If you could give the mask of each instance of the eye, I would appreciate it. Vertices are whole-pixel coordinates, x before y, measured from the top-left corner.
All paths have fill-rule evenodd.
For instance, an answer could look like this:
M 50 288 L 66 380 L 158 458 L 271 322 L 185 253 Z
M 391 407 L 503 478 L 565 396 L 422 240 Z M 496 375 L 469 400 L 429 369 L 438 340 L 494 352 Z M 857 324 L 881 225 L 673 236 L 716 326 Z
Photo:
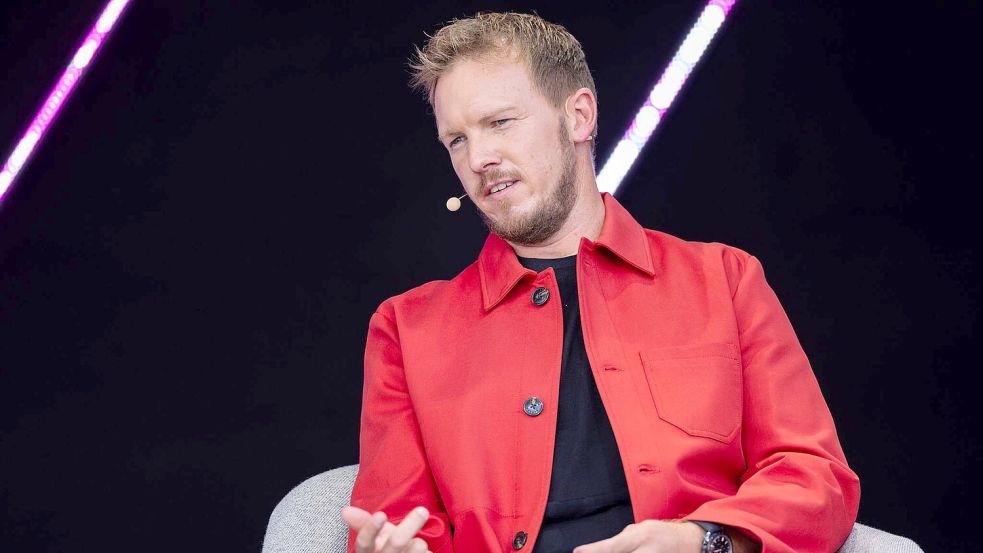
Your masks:
M 493 126 L 497 128 L 500 128 L 508 123 L 513 120 L 511 119 L 502 119 L 493 121 Z
M 464 138 L 460 136 L 458 136 L 448 143 L 448 148 L 454 147 L 456 145 Z

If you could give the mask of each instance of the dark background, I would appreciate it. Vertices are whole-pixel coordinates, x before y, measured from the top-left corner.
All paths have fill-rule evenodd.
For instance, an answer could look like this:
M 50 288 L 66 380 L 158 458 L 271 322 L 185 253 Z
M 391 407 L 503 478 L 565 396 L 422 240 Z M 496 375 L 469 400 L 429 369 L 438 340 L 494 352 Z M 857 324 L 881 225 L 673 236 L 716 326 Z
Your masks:
M 460 187 L 435 136 L 427 105 L 406 88 L 405 58 L 440 22 L 480 10 L 531 9 L 568 27 L 583 43 L 600 91 L 599 162 L 604 159 L 702 8 L 703 2 L 471 3 L 396 4 L 226 0 L 202 3 L 135 0 L 0 209 L 0 551 L 258 551 L 270 510 L 291 487 L 319 471 L 356 462 L 362 354 L 369 315 L 382 300 L 428 280 L 452 277 L 475 258 L 485 233 L 470 204 L 455 215 L 444 210 L 443 201 Z M 980 274 L 978 236 L 979 97 L 976 2 L 871 3 L 873 2 L 740 2 L 618 194 L 643 225 L 693 240 L 725 242 L 760 257 L 822 384 L 847 455 L 863 482 L 860 522 L 913 538 L 928 551 L 968 551 L 978 525 L 980 418 L 976 380 Z M 0 154 L 7 155 L 102 7 L 101 0 L 4 2 L 0 8 Z

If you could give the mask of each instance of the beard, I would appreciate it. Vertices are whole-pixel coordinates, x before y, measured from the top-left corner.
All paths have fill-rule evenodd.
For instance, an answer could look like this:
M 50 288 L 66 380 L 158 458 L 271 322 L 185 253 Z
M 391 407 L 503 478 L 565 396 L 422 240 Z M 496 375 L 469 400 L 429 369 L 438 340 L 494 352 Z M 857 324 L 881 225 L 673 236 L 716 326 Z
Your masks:
M 576 160 L 574 147 L 564 136 L 564 128 L 561 120 L 560 133 L 560 144 L 562 149 L 561 166 L 561 173 L 548 198 L 541 201 L 528 213 L 515 213 L 514 205 L 505 205 L 505 212 L 500 219 L 493 219 L 479 209 L 479 213 L 486 226 L 492 233 L 509 242 L 525 246 L 534 246 L 544 242 L 556 234 L 568 218 L 577 199 L 576 176 Z

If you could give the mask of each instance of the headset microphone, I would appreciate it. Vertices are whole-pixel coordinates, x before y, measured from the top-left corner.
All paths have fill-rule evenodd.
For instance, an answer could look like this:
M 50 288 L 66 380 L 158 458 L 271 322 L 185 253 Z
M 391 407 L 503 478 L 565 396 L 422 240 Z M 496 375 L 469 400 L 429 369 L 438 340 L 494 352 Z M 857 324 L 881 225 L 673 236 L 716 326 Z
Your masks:
M 449 211 L 454 212 L 460 209 L 461 205 L 461 199 L 467 197 L 467 193 L 459 197 L 452 197 L 448 199 L 446 203 L 446 207 Z

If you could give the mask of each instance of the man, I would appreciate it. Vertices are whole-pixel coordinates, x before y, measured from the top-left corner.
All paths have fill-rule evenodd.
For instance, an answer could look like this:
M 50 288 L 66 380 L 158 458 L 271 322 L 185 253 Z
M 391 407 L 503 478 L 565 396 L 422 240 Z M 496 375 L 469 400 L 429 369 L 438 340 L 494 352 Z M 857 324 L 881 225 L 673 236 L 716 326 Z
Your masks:
M 757 260 L 741 250 L 716 243 L 695 243 L 642 228 L 613 197 L 598 193 L 592 160 L 598 115 L 595 88 L 580 45 L 565 29 L 531 14 L 481 14 L 443 26 L 417 54 L 413 78 L 432 104 L 438 133 L 464 189 L 491 231 L 476 262 L 450 281 L 431 282 L 383 302 L 371 319 L 366 350 L 359 474 L 344 518 L 351 528 L 350 549 L 359 553 L 514 551 L 598 553 L 639 551 L 691 553 L 738 551 L 790 552 L 833 551 L 845 540 L 857 516 L 859 481 L 846 463 L 829 412 L 807 360 Z

